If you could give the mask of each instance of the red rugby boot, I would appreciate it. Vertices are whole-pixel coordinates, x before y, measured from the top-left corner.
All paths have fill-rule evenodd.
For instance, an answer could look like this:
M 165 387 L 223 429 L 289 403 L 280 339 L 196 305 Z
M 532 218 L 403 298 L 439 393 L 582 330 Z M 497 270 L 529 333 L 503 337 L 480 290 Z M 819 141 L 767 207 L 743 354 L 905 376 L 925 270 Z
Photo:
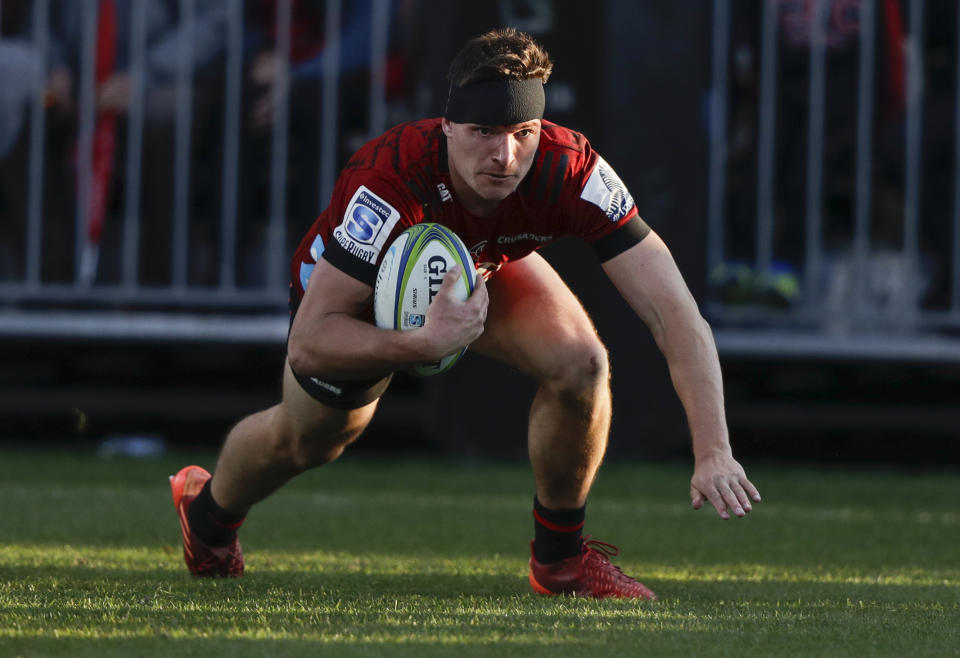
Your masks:
M 531 552 L 529 581 L 535 592 L 546 595 L 569 594 L 594 598 L 605 598 L 612 597 L 656 600 L 656 595 L 640 582 L 628 576 L 618 567 L 612 564 L 608 556 L 616 556 L 620 551 L 615 545 L 595 540 L 591 540 L 587 537 L 583 543 L 581 554 L 552 564 L 542 564 L 537 561 L 533 551 L 533 542 L 531 542 Z
M 192 532 L 189 526 L 187 512 L 191 504 L 206 483 L 212 475 L 200 466 L 186 466 L 170 479 L 173 501 L 179 518 L 182 533 L 185 562 L 190 572 L 195 576 L 209 576 L 238 577 L 244 574 L 244 560 L 239 540 L 235 539 L 231 544 L 223 547 L 208 546 Z

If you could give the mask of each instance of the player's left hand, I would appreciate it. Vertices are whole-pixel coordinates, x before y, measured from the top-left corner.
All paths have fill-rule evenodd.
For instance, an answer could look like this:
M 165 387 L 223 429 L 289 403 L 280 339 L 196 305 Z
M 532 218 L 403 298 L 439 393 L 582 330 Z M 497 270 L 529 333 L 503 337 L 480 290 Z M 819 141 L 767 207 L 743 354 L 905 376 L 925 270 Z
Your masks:
M 702 507 L 705 501 L 709 501 L 723 520 L 730 519 L 730 512 L 739 517 L 743 517 L 752 510 L 752 502 L 761 502 L 760 491 L 747 479 L 744 469 L 730 454 L 717 454 L 712 456 L 697 460 L 691 483 L 690 493 L 693 509 L 698 510 Z

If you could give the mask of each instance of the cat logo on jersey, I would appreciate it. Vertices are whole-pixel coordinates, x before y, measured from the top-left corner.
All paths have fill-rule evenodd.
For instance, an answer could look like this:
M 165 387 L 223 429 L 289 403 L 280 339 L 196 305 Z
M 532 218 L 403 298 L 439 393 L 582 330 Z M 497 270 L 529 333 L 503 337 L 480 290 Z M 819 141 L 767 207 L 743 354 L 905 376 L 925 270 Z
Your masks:
M 634 207 L 635 202 L 626 187 L 613 169 L 602 157 L 598 157 L 597 162 L 581 193 L 581 198 L 599 207 L 606 215 L 610 221 L 616 222 L 623 218 Z
M 447 202 L 452 201 L 452 197 L 451 193 L 447 188 L 444 183 L 440 182 L 436 186 L 439 193 L 441 197 L 441 202 Z
M 341 224 L 332 233 L 341 246 L 351 254 L 371 264 L 375 264 L 381 249 L 400 217 L 399 213 L 389 204 L 364 186 L 360 186 L 348 204 Z

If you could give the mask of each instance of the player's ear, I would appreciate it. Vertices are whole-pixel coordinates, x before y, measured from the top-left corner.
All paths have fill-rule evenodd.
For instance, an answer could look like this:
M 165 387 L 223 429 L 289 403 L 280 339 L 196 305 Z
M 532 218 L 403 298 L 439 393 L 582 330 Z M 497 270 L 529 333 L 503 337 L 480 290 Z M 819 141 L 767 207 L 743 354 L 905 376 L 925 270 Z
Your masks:
M 441 123 L 442 129 L 444 133 L 448 138 L 452 136 L 453 131 L 453 127 L 452 122 L 447 119 L 446 117 L 441 118 Z

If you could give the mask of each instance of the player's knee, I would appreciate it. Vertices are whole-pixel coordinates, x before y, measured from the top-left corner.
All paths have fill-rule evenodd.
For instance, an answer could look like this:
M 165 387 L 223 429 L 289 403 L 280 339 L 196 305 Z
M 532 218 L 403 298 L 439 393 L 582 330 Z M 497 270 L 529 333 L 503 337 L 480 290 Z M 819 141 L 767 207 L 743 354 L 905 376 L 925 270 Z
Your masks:
M 372 417 L 373 404 L 364 408 L 345 411 L 336 410 L 322 421 L 304 424 L 293 421 L 288 415 L 277 425 L 282 427 L 281 435 L 276 444 L 280 457 L 296 471 L 301 472 L 324 465 L 337 459 L 349 444 L 358 438 Z
M 341 455 L 346 445 L 332 441 L 327 437 L 314 437 L 307 434 L 302 434 L 295 437 L 294 441 L 290 445 L 288 456 L 289 462 L 297 471 L 302 472 L 322 466 L 335 460 Z
M 604 389 L 608 386 L 609 374 L 609 357 L 605 347 L 595 335 L 568 343 L 561 347 L 546 374 L 541 379 L 541 385 L 547 387 L 562 396 L 577 400 L 594 397 L 598 389 Z
M 300 473 L 317 467 L 334 460 L 341 454 L 346 443 L 338 442 L 331 433 L 296 425 L 283 416 L 282 412 L 278 409 L 272 426 L 274 430 L 269 442 L 273 463 L 285 465 L 286 469 L 296 473 Z

